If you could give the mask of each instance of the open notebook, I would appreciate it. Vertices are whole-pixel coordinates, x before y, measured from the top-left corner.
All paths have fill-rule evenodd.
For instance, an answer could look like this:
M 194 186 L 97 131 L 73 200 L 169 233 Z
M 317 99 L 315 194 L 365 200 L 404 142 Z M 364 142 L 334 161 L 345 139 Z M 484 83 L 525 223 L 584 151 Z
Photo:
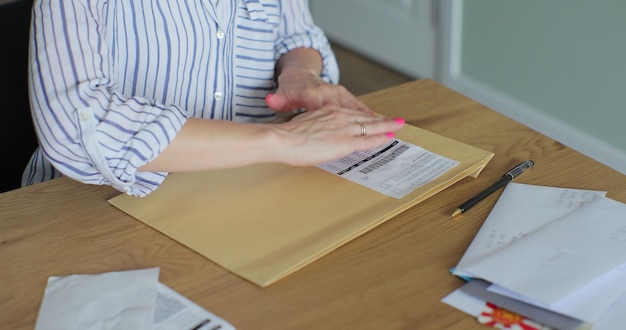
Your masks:
M 170 174 L 161 186 L 148 196 L 140 198 L 121 194 L 109 201 L 114 206 L 201 254 L 225 268 L 262 287 L 267 286 L 288 275 L 398 214 L 468 176 L 476 177 L 493 157 L 492 153 L 410 125 L 406 125 L 397 135 L 398 139 L 414 144 L 429 151 L 460 163 L 429 183 L 418 188 L 400 199 L 390 197 L 316 167 L 295 167 L 279 164 L 261 164 L 225 170 Z

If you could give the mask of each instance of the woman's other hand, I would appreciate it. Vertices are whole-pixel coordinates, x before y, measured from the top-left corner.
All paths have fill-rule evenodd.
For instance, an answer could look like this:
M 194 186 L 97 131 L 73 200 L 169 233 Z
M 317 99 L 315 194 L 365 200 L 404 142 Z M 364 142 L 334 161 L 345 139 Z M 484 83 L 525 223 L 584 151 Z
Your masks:
M 311 110 L 316 110 L 326 105 L 333 105 L 343 108 L 356 110 L 370 114 L 374 113 L 366 105 L 359 100 L 343 86 L 325 82 L 320 76 L 322 62 L 318 52 L 308 48 L 298 48 L 282 56 L 277 65 L 277 76 L 278 88 L 274 94 L 269 94 L 266 98 L 267 105 L 272 109 L 279 112 L 287 112 L 298 109 Z
M 316 110 L 326 105 L 334 105 L 344 108 L 358 110 L 367 113 L 374 113 L 368 107 L 347 90 L 344 86 L 331 84 L 323 81 L 321 77 L 305 70 L 292 69 L 284 71 L 279 80 L 279 86 L 275 94 L 269 94 L 266 98 L 266 102 L 271 109 L 280 112 L 286 112 L 299 109 L 309 110 Z

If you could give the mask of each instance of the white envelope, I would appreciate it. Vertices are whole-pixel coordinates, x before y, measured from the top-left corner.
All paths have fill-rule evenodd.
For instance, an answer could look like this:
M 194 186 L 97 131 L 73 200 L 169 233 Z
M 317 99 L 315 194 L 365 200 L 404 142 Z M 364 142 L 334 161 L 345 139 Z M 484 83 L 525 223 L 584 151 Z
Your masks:
M 536 322 L 554 329 L 567 330 L 586 330 L 591 329 L 592 324 L 548 310 L 527 304 L 521 301 L 513 299 L 490 292 L 487 289 L 490 283 L 477 279 L 473 279 L 468 283 L 444 297 L 441 301 L 472 316 L 478 317 L 483 310 L 487 301 L 500 307 L 521 315 Z M 608 319 L 606 324 L 615 324 L 612 319 Z M 614 328 L 603 328 L 602 330 L 616 329 Z
M 467 265 L 474 262 L 492 252 L 507 245 L 533 231 L 593 201 L 605 196 L 607 192 L 553 187 L 524 184 L 512 182 L 507 185 L 470 245 L 462 257 L 453 273 L 458 276 L 470 276 L 462 270 Z
M 585 329 L 602 330 L 613 330 L 623 328 L 626 323 L 626 294 L 622 294 L 597 320 L 592 323 L 578 320 L 553 312 L 526 304 L 523 302 L 516 300 L 490 292 L 487 289 L 490 284 L 481 280 L 475 279 L 449 294 L 442 299 L 443 302 L 468 314 L 477 317 L 482 311 L 486 302 L 491 302 L 501 307 L 525 316 L 542 324 L 556 329 L 579 330 Z
M 536 301 L 551 306 L 605 274 L 626 263 L 626 205 L 607 198 L 603 198 L 554 221 L 508 245 L 464 267 L 464 271 L 475 277 L 481 278 Z
M 604 275 L 551 306 L 547 306 L 530 300 L 523 296 L 496 285 L 490 285 L 487 290 L 494 293 L 531 304 L 540 307 L 546 308 L 564 315 L 572 317 L 592 323 L 601 318 L 609 308 L 613 304 L 626 292 L 626 284 L 623 279 L 626 278 L 626 264 Z

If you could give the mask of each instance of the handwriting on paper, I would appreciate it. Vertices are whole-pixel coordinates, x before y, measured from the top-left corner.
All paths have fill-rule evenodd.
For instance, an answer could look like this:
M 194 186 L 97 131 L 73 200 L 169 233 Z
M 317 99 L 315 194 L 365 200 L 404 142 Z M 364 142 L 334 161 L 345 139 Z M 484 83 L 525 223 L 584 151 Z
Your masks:
M 611 240 L 618 241 L 626 242 L 626 226 L 622 227 L 620 227 L 615 229 L 610 237 Z
M 504 232 L 499 232 L 495 229 L 492 229 L 490 233 L 485 242 L 485 247 L 488 248 L 498 247 L 512 243 L 524 236 L 524 233 L 520 231 L 510 236 Z
M 571 252 L 564 248 L 556 248 L 552 254 L 551 254 L 544 260 L 539 265 L 543 267 L 549 268 L 553 266 L 559 266 L 559 262 L 570 262 L 579 258 L 577 254 Z
M 555 202 L 556 205 L 563 206 L 567 209 L 572 209 L 584 206 L 591 201 L 597 200 L 598 198 L 602 198 L 604 194 L 600 192 L 592 191 L 585 191 L 569 189 L 564 189 L 560 194 Z

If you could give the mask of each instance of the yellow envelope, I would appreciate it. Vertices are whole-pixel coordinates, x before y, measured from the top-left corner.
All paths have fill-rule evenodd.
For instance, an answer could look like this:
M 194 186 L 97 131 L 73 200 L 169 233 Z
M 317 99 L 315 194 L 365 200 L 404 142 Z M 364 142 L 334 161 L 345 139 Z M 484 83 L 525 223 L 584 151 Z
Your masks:
M 460 162 L 457 166 L 401 199 L 392 198 L 313 166 L 309 167 L 295 167 L 279 164 L 259 164 L 232 169 L 170 174 L 159 188 L 147 196 L 140 198 L 122 194 L 108 201 L 114 206 L 201 254 L 225 268 L 262 287 L 267 286 L 292 273 L 396 215 L 468 176 L 476 177 L 493 157 L 492 153 L 410 125 L 406 125 L 397 135 L 398 139 L 417 145 L 429 151 Z

